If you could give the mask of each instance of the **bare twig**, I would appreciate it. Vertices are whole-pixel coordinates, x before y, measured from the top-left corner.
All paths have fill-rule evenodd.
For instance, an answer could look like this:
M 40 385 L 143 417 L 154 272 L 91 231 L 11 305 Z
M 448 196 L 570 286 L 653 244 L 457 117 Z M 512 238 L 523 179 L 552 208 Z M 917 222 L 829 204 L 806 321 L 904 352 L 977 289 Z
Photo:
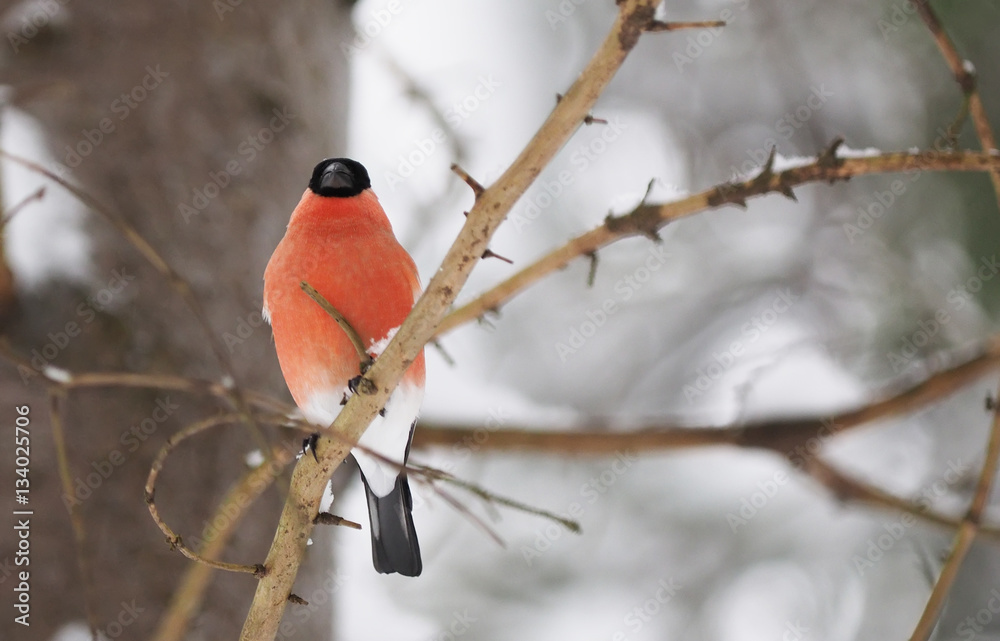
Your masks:
M 124 218 L 114 213 L 85 191 L 36 163 L 0 149 L 0 157 L 5 157 L 57 183 L 82 203 L 107 221 L 165 278 L 171 287 L 182 299 L 200 326 L 224 374 L 234 384 L 227 387 L 227 397 L 237 410 L 262 451 L 266 452 L 270 450 L 254 420 L 245 398 L 236 382 L 235 369 L 217 334 L 213 330 L 205 312 L 189 283 L 167 263 L 145 238 Z
M 460 166 L 456 162 L 451 165 L 451 171 L 457 175 L 472 189 L 475 199 L 478 200 L 485 191 L 485 187 L 480 183 Z
M 962 57 L 954 43 L 945 30 L 938 17 L 930 5 L 929 0 L 914 2 L 917 11 L 927 26 L 944 59 L 961 90 L 982 148 L 986 152 L 997 149 L 997 144 L 978 88 L 974 68 Z M 1000 203 L 1000 169 L 995 168 L 990 174 L 997 197 Z
M 468 303 L 450 313 L 438 327 L 438 336 L 491 310 L 497 310 L 504 302 L 550 273 L 561 269 L 578 257 L 587 256 L 601 248 L 623 238 L 642 235 L 649 236 L 668 223 L 726 204 L 744 205 L 747 199 L 774 192 L 789 196 L 793 187 L 811 182 L 843 180 L 857 176 L 918 170 L 963 171 L 990 171 L 1000 168 L 1000 155 L 993 152 L 925 152 L 915 153 L 899 152 L 859 158 L 839 158 L 820 154 L 814 162 L 779 172 L 762 172 L 756 177 L 740 183 L 717 186 L 677 201 L 659 204 L 642 204 L 627 214 L 606 218 L 602 225 L 569 241 Z
M 991 431 L 985 458 L 972 502 L 957 532 L 949 555 L 935 583 L 926 605 L 911 637 L 911 641 L 926 641 L 934 631 L 948 595 L 966 556 L 979 532 L 982 513 L 995 479 L 1000 451 L 1000 409 L 994 407 Z M 996 140 L 977 86 L 973 65 L 963 59 L 927 0 L 914 3 L 918 12 L 930 31 L 944 59 L 962 91 L 964 101 L 963 110 L 967 107 L 983 150 L 989 153 L 997 153 Z M 990 172 L 996 204 L 1000 206 L 1000 168 L 994 166 Z
M 0 221 L 0 231 L 2 231 L 11 220 L 30 203 L 37 200 L 40 201 L 44 198 L 46 187 L 43 185 L 11 207 L 8 210 Z
M 53 388 L 49 390 L 50 410 L 50 418 L 57 459 L 57 466 L 64 494 L 76 545 L 76 555 L 84 591 L 84 603 L 87 621 L 93 639 L 98 639 L 99 623 L 97 617 L 98 606 L 96 600 L 96 593 L 89 555 L 86 544 L 86 531 L 82 515 L 79 509 L 79 502 L 74 500 L 75 494 L 63 427 L 61 406 L 65 399 L 65 391 Z
M 679 22 L 672 21 L 668 22 L 654 20 L 647 26 L 646 31 L 651 33 L 656 32 L 662 32 L 689 29 L 720 28 L 726 26 L 726 22 L 722 20 Z
M 312 298 L 338 324 L 348 337 L 358 354 L 360 363 L 360 372 L 363 374 L 367 371 L 373 362 L 371 356 L 366 352 L 364 344 L 358 333 L 342 314 L 337 310 L 314 288 L 305 281 L 301 281 L 300 285 L 304 292 Z
M 201 536 L 203 543 L 196 552 L 202 558 L 213 561 L 219 559 L 250 507 L 295 457 L 296 449 L 276 445 L 267 459 L 260 465 L 248 471 L 233 485 L 220 502 L 215 515 L 209 519 Z M 180 641 L 185 637 L 191 622 L 202 607 L 203 600 L 211 582 L 214 568 L 209 564 L 195 563 L 189 565 L 173 594 L 166 610 L 160 620 L 151 641 Z M 217 526 L 219 514 L 225 515 L 221 526 Z
M 595 423 L 568 430 L 550 431 L 507 425 L 502 429 L 489 431 L 487 439 L 481 439 L 482 426 L 451 427 L 422 421 L 415 432 L 413 446 L 417 448 L 475 443 L 478 451 L 507 451 L 536 452 L 569 455 L 607 455 L 616 451 L 657 451 L 696 447 L 724 445 L 767 449 L 788 456 L 819 435 L 827 437 L 873 422 L 906 415 L 944 399 L 1000 366 L 1000 334 L 988 342 L 982 354 L 954 368 L 937 373 L 914 387 L 858 409 L 825 418 L 806 418 L 791 420 L 769 420 L 735 426 L 672 425 L 660 420 L 643 428 L 626 431 L 610 431 L 606 423 Z
M 444 471 L 426 466 L 411 466 L 413 471 L 431 480 L 440 480 L 454 485 L 474 494 L 488 503 L 505 506 L 515 510 L 541 517 L 557 523 L 573 533 L 581 533 L 581 526 L 577 521 L 560 516 L 554 513 L 513 499 L 498 495 L 476 485 L 462 480 Z
M 458 237 L 446 255 L 434 277 L 393 339 L 366 375 L 378 387 L 378 393 L 371 395 L 353 395 L 329 430 L 354 444 L 377 413 L 385 404 L 406 369 L 434 334 L 437 327 L 489 243 L 490 239 L 511 208 L 574 132 L 634 46 L 654 15 L 656 0 L 625 0 L 620 6 L 618 17 L 608 36 L 580 76 L 511 166 L 475 203 Z M 289 495 L 265 563 L 266 571 L 260 582 L 241 634 L 242 641 L 269 641 L 274 638 L 299 567 L 325 485 L 333 471 L 348 454 L 351 447 L 334 441 L 333 446 L 324 448 L 317 462 L 303 456 L 294 470 Z
M 145 500 L 153 520 L 165 535 L 170 547 L 179 551 L 187 558 L 216 569 L 260 575 L 264 568 L 259 564 L 251 565 L 227 563 L 203 556 L 186 545 L 181 537 L 172 530 L 160 516 L 155 503 L 156 483 L 166 459 L 176 446 L 188 438 L 208 429 L 238 422 L 242 418 L 237 412 L 203 419 L 192 424 L 171 436 L 160 449 L 152 464 L 145 487 Z

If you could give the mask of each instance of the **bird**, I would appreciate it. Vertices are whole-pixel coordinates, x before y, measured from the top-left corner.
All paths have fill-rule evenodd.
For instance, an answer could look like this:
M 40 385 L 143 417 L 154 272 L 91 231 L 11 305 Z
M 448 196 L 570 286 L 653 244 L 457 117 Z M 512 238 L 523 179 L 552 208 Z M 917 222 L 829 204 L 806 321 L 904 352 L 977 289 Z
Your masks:
M 360 162 L 347 158 L 327 158 L 316 164 L 307 187 L 291 216 L 284 236 L 278 244 L 265 268 L 262 315 L 271 325 L 276 353 L 287 387 L 306 420 L 327 427 L 336 418 L 360 374 L 360 356 L 344 329 L 300 286 L 304 280 L 336 309 L 357 333 L 370 357 L 377 358 L 390 342 L 422 291 L 415 262 L 397 240 L 386 214 L 372 188 L 368 172 Z M 420 550 L 412 518 L 412 499 L 405 471 L 357 447 L 351 451 L 360 469 L 368 504 L 374 567 L 379 573 L 418 577 L 422 570 Z M 425 362 L 422 350 L 405 372 L 400 383 L 357 444 L 393 462 L 405 464 L 424 392 Z

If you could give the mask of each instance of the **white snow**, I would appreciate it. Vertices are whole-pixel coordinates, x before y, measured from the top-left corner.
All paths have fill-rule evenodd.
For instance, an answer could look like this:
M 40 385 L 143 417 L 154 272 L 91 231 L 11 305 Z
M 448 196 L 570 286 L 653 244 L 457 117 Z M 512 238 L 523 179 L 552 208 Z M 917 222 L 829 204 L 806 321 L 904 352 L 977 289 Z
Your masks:
M 43 176 L 22 166 L 7 158 L 0 158 L 0 183 L 5 213 L 43 185 L 46 192 L 41 200 L 29 203 L 6 225 L 4 236 L 6 256 L 19 288 L 36 289 L 51 280 L 64 279 L 81 283 L 87 283 L 91 276 L 91 243 L 84 229 L 84 207 L 62 188 Z M 37 121 L 20 110 L 0 104 L 0 149 L 37 163 L 59 175 L 57 163 L 45 148 L 45 135 Z

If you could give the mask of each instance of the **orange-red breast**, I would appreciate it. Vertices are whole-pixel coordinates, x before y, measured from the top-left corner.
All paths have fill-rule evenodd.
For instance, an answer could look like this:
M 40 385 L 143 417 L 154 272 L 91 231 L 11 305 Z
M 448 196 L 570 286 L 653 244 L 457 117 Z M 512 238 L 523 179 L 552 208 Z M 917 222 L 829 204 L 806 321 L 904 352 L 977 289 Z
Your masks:
M 287 386 L 306 419 L 326 427 L 338 416 L 351 379 L 359 375 L 359 355 L 344 331 L 300 286 L 302 280 L 312 285 L 350 323 L 374 358 L 380 354 L 410 311 L 420 292 L 418 273 L 411 258 L 395 238 L 389 222 L 372 189 L 366 168 L 352 159 L 336 158 L 323 160 L 315 168 L 307 188 L 291 216 L 286 233 L 272 255 L 264 275 L 263 315 L 271 323 L 277 355 Z M 411 514 L 412 503 L 405 473 L 356 448 L 353 453 L 360 467 L 368 501 L 375 568 L 378 572 L 418 576 L 422 565 Z M 359 444 L 395 462 L 405 462 L 414 425 L 423 396 L 425 368 L 422 352 L 407 370 L 398 388 L 361 438 Z

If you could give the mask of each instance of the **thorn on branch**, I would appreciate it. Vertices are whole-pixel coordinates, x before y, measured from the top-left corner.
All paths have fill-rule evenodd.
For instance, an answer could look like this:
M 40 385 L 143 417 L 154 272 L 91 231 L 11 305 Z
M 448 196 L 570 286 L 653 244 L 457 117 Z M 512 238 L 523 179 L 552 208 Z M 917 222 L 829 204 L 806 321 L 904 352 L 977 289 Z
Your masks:
M 751 181 L 751 186 L 756 189 L 765 188 L 770 182 L 774 175 L 773 167 L 776 156 L 776 145 L 772 145 L 772 146 L 767 159 L 759 174 Z
M 485 191 L 485 187 L 463 169 L 456 163 L 451 164 L 451 170 L 463 180 L 472 190 L 474 194 L 474 197 L 477 201 Z
M 492 258 L 496 258 L 507 263 L 512 265 L 513 261 L 510 259 L 498 254 L 487 248 L 483 253 L 482 256 L 483 259 Z
M 178 547 L 183 546 L 182 536 L 178 536 L 168 537 L 165 539 L 171 551 L 177 551 Z
M 308 606 L 309 602 L 301 597 L 291 592 L 286 599 L 291 603 L 298 605 Z
M 319 433 L 313 433 L 303 440 L 302 445 L 302 454 L 305 455 L 311 450 L 315 460 L 318 464 L 318 458 L 317 449 L 319 437 Z
M 604 220 L 605 227 L 610 231 L 617 234 L 626 234 L 643 235 L 657 243 L 663 242 L 657 230 L 665 222 L 659 217 L 657 208 L 640 205 L 630 213 L 619 216 L 614 216 L 609 213 Z
M 449 366 L 454 367 L 456 364 L 456 362 L 451 356 L 444 348 L 441 342 L 437 339 L 433 339 L 428 343 L 437 349 L 443 359 Z
M 484 310 L 484 313 L 476 318 L 476 321 L 479 326 L 485 328 L 487 331 L 492 332 L 496 330 L 496 326 L 487 318 L 487 314 L 492 314 L 498 317 L 500 316 L 499 307 L 494 307 Z
M 588 288 L 592 288 L 595 281 L 598 262 L 598 256 L 596 251 L 586 252 L 585 256 L 589 258 L 590 264 L 587 282 Z
M 319 512 L 312 522 L 315 524 L 337 526 L 343 526 L 358 530 L 361 530 L 362 526 L 359 524 L 328 512 Z
M 651 193 L 656 180 L 655 176 L 649 180 L 646 189 L 642 198 L 639 205 L 642 206 L 646 204 Z
M 652 33 L 672 31 L 686 29 L 698 29 L 726 27 L 726 22 L 722 20 L 701 21 L 679 22 L 666 22 L 658 20 L 653 20 L 646 26 L 645 31 Z
M 776 146 L 773 144 L 767 160 L 759 173 L 750 183 L 750 187 L 753 192 L 763 193 L 775 189 L 783 195 L 793 201 L 797 202 L 797 198 L 791 188 L 784 180 L 780 180 L 776 188 L 771 186 L 775 176 L 779 176 L 774 171 L 774 164 L 776 157 Z M 745 198 L 741 204 L 746 209 Z
M 987 412 L 992 412 L 996 410 L 998 406 L 995 398 L 991 394 L 987 394 L 985 401 L 985 408 Z
M 845 159 L 837 157 L 837 150 L 844 142 L 843 136 L 838 136 L 833 139 L 829 145 L 817 158 L 816 164 L 820 167 L 824 168 L 835 169 L 843 165 Z
M 588 114 L 584 116 L 583 121 L 584 125 L 601 124 L 608 124 L 608 121 L 606 119 L 594 117 L 593 115 L 588 113 Z M 564 95 L 560 93 L 556 93 L 556 104 L 560 103 Z
M 731 204 L 747 210 L 747 205 L 746 201 L 747 193 L 746 183 L 742 183 L 726 182 L 716 187 L 706 198 L 707 204 L 711 207 L 718 207 L 724 205 Z

